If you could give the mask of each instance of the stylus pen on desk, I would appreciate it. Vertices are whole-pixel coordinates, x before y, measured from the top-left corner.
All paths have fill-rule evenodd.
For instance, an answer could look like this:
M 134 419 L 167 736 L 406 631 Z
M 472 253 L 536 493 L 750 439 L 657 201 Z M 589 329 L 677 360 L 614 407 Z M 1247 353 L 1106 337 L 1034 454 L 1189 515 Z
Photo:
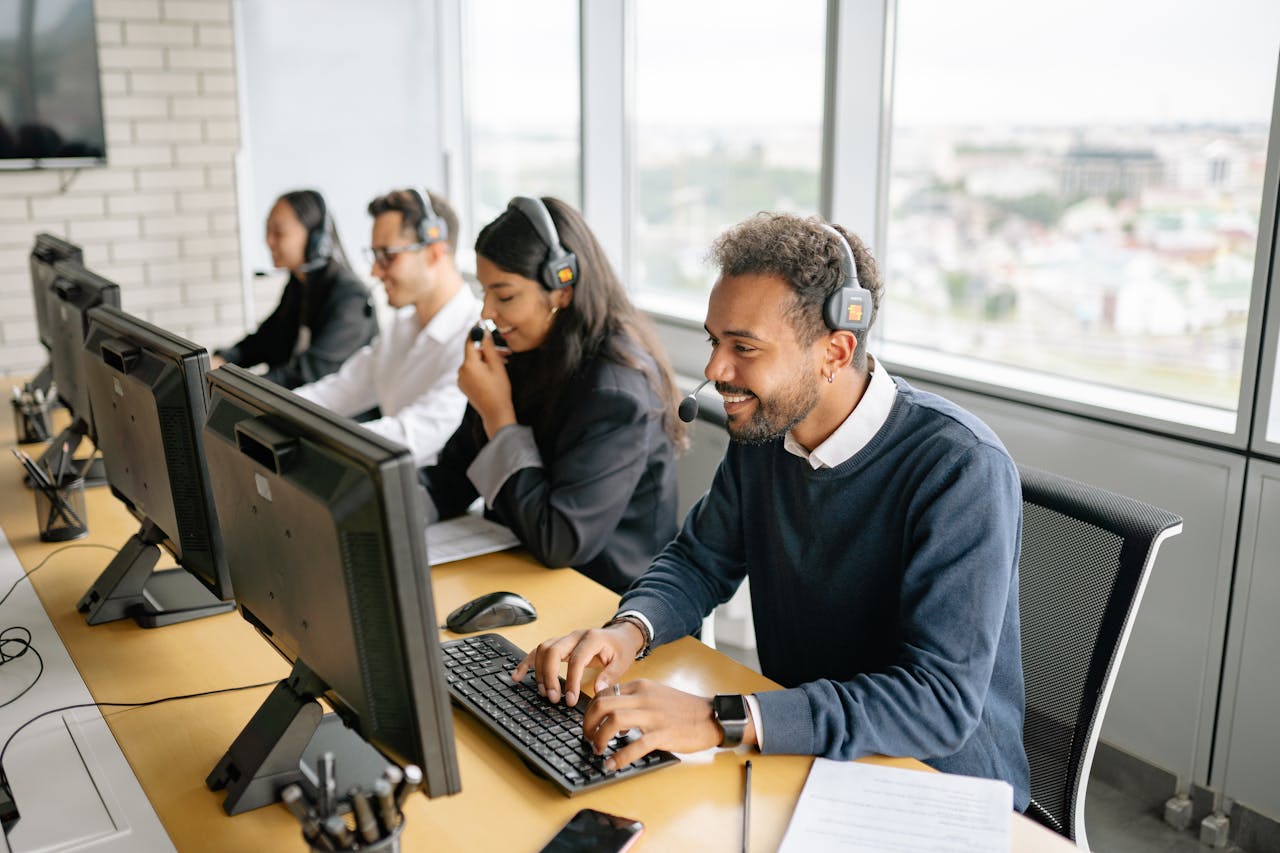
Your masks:
M 752 761 L 748 759 L 745 763 L 745 777 L 742 818 L 742 853 L 748 853 L 749 849 L 750 815 L 751 795 Z

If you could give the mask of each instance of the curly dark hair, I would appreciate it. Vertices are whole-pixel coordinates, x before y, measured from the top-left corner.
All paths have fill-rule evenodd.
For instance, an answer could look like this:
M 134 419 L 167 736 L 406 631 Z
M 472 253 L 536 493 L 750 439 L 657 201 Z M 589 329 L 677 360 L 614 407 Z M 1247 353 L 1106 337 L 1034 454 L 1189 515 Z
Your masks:
M 740 223 L 718 237 L 712 245 L 710 255 L 724 276 L 771 274 L 781 277 L 794 289 L 795 298 L 785 313 L 801 344 L 807 346 L 829 331 L 824 319 L 823 306 L 828 296 L 835 292 L 842 282 L 841 265 L 844 252 L 831 234 L 822 228 L 823 220 L 816 216 L 807 218 L 785 213 L 762 212 Z M 861 286 L 871 292 L 873 305 L 869 323 L 874 323 L 881 302 L 882 286 L 875 260 L 861 239 L 837 225 L 832 226 L 845 237 L 853 252 L 857 275 Z M 855 369 L 866 372 L 866 333 L 858 334 L 853 361 Z

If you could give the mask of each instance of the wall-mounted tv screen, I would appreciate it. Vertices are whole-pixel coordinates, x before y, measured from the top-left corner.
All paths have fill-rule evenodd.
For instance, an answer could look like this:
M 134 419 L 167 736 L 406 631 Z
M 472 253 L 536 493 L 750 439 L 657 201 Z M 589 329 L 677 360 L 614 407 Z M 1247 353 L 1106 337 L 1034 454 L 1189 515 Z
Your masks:
M 3 0 L 0 4 L 0 168 L 21 169 L 105 164 L 106 154 L 94 16 L 92 0 Z

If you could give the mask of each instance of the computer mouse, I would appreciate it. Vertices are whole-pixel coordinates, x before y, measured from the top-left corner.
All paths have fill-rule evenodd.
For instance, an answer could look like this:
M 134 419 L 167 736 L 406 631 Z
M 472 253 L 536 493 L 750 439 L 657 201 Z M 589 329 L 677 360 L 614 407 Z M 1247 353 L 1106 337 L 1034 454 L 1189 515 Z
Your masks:
M 528 623 L 537 619 L 536 609 L 528 600 L 517 594 L 505 591 L 500 591 L 485 594 L 463 604 L 449 614 L 446 620 L 446 628 L 456 633 L 468 633 Z

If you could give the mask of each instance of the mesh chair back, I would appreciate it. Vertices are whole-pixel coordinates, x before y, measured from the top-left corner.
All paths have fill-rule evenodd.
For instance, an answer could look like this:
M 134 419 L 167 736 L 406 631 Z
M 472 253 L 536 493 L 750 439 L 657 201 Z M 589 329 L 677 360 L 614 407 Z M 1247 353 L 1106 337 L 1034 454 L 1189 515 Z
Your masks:
M 1183 519 L 1156 507 L 1046 472 L 1019 466 L 1024 505 L 1022 545 L 1019 567 L 1022 647 L 1026 705 L 1023 739 L 1030 767 L 1032 804 L 1027 813 L 1087 849 L 1083 819 L 1085 787 L 1105 710 L 1149 571 L 1162 540 L 1181 531 Z

